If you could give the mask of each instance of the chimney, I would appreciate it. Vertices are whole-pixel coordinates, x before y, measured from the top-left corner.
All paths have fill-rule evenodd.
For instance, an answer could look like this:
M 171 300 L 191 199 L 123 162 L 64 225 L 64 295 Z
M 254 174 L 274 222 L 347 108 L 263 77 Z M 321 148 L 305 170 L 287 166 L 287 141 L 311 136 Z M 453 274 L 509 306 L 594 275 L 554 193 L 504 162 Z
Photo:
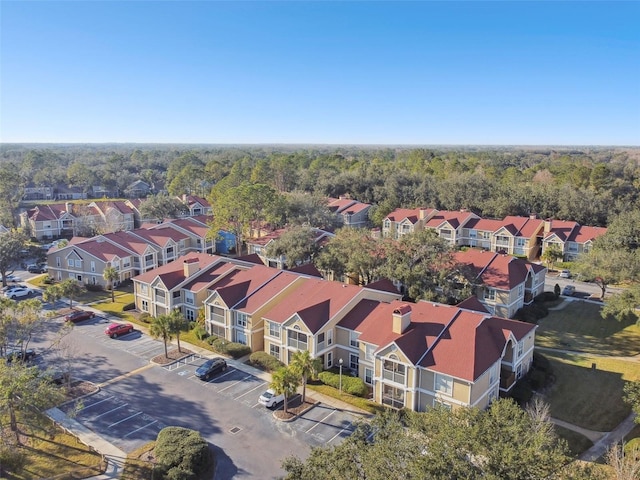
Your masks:
M 533 220 L 537 219 L 537 215 L 536 213 L 532 213 L 529 215 L 529 219 Z
M 419 208 L 419 218 L 420 220 L 424 220 L 427 219 L 428 215 L 428 209 L 426 208 Z
M 183 194 L 182 197 L 182 201 L 183 203 L 187 203 L 187 194 Z
M 551 230 L 552 219 L 546 219 L 544 222 L 544 233 L 549 233 Z
M 68 202 L 65 203 L 65 208 L 66 212 L 71 214 L 72 212 L 73 207 L 72 203 Z
M 398 334 L 402 334 L 407 329 L 411 322 L 411 309 L 410 305 L 406 304 L 402 304 L 393 310 L 393 314 L 392 315 L 393 319 L 392 332 Z
M 200 270 L 199 265 L 199 260 L 196 258 L 191 258 L 183 261 L 183 267 L 185 279 L 186 278 L 190 277 L 196 273 Z

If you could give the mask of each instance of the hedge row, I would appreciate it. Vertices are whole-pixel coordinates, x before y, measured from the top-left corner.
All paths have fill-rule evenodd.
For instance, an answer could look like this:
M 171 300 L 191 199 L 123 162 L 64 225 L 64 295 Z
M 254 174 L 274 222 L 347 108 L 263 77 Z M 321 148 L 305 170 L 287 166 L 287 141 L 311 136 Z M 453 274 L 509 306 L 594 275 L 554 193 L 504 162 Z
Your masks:
M 348 394 L 365 398 L 368 396 L 368 388 L 362 379 L 345 374 L 342 374 L 342 391 Z M 323 384 L 339 389 L 340 385 L 340 375 L 330 371 L 326 371 L 319 373 L 318 377 Z
M 235 359 L 242 357 L 251 353 L 251 350 L 249 346 L 234 342 L 230 342 L 225 339 L 218 337 L 214 336 L 210 336 L 207 341 L 215 352 L 233 357 Z
M 257 351 L 252 353 L 249 360 L 252 365 L 263 370 L 270 372 L 274 372 L 281 368 L 285 366 L 284 363 L 279 360 L 273 356 L 263 351 Z
M 154 452 L 157 461 L 154 473 L 160 474 L 159 478 L 174 480 L 194 480 L 211 470 L 214 460 L 207 441 L 196 431 L 180 427 L 165 427 L 158 434 Z

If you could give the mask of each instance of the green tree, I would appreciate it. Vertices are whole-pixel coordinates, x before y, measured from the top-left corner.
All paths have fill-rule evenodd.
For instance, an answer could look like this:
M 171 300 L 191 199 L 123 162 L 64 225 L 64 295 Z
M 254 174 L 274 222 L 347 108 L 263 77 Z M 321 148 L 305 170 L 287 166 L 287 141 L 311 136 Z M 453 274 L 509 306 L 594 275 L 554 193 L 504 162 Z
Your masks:
M 316 235 L 315 230 L 309 227 L 293 227 L 284 232 L 280 237 L 269 244 L 264 252 L 268 257 L 273 258 L 284 257 L 287 268 L 292 268 L 298 265 L 310 262 L 315 258 L 319 251 L 319 247 L 316 241 Z
M 604 306 L 601 313 L 604 318 L 611 316 L 622 322 L 640 322 L 640 284 L 634 284 L 618 293 L 610 296 Z
M 282 367 L 273 373 L 270 386 L 277 395 L 284 394 L 284 412 L 288 413 L 288 398 L 295 393 L 300 383 L 300 378 L 295 371 L 287 367 Z
M 117 269 L 111 266 L 106 266 L 103 272 L 103 278 L 108 284 L 109 289 L 110 288 L 111 292 L 112 304 L 115 300 L 115 282 L 120 280 L 120 275 Z
M 169 325 L 170 333 L 176 337 L 178 347 L 178 351 L 181 352 L 180 337 L 181 333 L 185 330 L 186 326 L 186 320 L 182 313 L 179 309 L 174 309 L 169 315 Z
M 9 364 L 4 360 L 0 360 L 0 415 L 9 417 L 10 430 L 16 434 L 16 442 L 20 443 L 20 434 L 18 424 L 18 414 L 22 414 L 22 422 L 28 424 L 37 422 L 41 410 L 48 408 L 61 402 L 64 398 L 64 391 L 42 377 L 38 376 L 37 367 L 30 367 L 22 362 L 13 362 Z
M 167 344 L 173 339 L 172 327 L 171 325 L 172 319 L 170 314 L 163 314 L 156 317 L 152 318 L 150 325 L 149 332 L 152 337 L 156 339 L 161 338 L 163 341 L 165 353 L 165 357 L 168 358 L 168 351 Z
M 60 297 L 58 298 L 67 297 L 69 300 L 69 307 L 72 308 L 73 306 L 73 300 L 77 297 L 83 294 L 86 290 L 84 286 L 74 279 L 68 279 L 63 281 L 56 285 L 59 290 Z
M 4 234 L 0 235 L 0 274 L 2 277 L 2 286 L 6 288 L 7 284 L 6 279 L 7 275 L 12 273 L 19 264 L 20 254 L 20 250 L 23 249 L 27 239 L 20 233 L 15 231 L 11 231 Z
M 379 270 L 386 261 L 385 254 L 382 243 L 372 237 L 368 230 L 345 227 L 336 231 L 336 236 L 332 238 L 317 257 L 316 266 L 322 270 L 333 273 L 334 278 L 348 277 L 355 284 L 366 284 L 376 279 L 379 274 Z
M 296 375 L 298 375 L 302 382 L 303 391 L 302 396 L 302 402 L 305 403 L 306 399 L 306 387 L 308 379 L 318 373 L 322 368 L 322 364 L 321 360 L 317 358 L 313 358 L 308 350 L 302 350 L 294 353 L 291 358 L 290 367 Z
M 148 219 L 157 219 L 161 222 L 169 218 L 177 218 L 188 213 L 188 207 L 177 198 L 164 195 L 148 196 L 140 205 L 140 213 L 143 218 Z
M 624 388 L 624 394 L 623 398 L 624 402 L 628 404 L 636 414 L 635 421 L 636 423 L 640 423 L 640 381 L 634 381 L 625 383 Z
M 561 294 L 561 289 L 559 285 L 559 284 L 556 283 L 554 286 L 554 294 L 556 298 L 559 298 Z
M 284 195 L 284 206 L 285 216 L 287 224 L 314 227 L 326 230 L 328 229 L 333 230 L 338 224 L 338 220 L 336 214 L 329 209 L 327 205 L 327 198 L 317 194 L 311 194 L 303 192 L 292 192 Z
M 555 263 L 563 259 L 563 253 L 561 249 L 557 244 L 552 243 L 545 247 L 544 251 L 541 256 L 541 258 L 547 265 L 550 270 L 553 270 Z

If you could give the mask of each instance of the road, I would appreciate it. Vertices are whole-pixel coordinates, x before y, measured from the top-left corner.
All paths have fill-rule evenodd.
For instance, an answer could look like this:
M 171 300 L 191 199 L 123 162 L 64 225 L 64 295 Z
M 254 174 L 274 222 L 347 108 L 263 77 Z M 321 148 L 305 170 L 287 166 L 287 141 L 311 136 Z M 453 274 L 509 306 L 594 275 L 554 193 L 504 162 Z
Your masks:
M 561 289 L 568 285 L 574 285 L 576 288 L 576 293 L 574 296 L 578 298 L 587 298 L 591 296 L 600 298 L 601 294 L 601 288 L 594 283 L 578 281 L 573 278 L 565 279 L 567 278 L 560 278 L 556 272 L 547 274 L 545 281 L 545 291 L 549 291 L 553 292 L 556 284 L 558 284 Z M 623 290 L 620 288 L 607 286 L 605 297 L 617 293 Z

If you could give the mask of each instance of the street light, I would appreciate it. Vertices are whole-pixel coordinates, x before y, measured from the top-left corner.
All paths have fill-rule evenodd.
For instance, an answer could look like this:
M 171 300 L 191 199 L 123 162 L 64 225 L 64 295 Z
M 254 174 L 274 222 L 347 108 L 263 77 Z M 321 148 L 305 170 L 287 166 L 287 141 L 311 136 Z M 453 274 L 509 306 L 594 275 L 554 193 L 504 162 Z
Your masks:
M 342 372 L 343 360 L 341 357 L 339 360 L 339 387 L 340 395 L 342 392 Z

